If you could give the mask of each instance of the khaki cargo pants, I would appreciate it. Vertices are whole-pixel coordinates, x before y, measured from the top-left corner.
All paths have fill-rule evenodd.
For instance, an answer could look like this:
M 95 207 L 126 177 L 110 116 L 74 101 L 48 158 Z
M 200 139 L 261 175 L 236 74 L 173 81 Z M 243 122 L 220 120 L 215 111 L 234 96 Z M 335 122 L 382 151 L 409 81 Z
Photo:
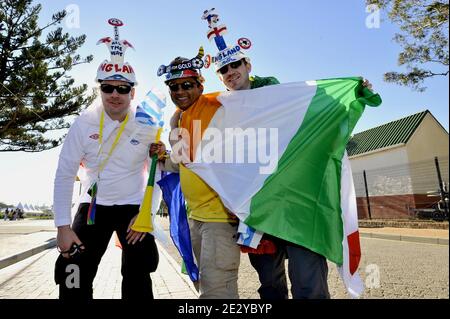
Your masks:
M 200 299 L 239 299 L 237 282 L 240 259 L 240 247 L 236 244 L 237 238 L 237 225 L 232 225 L 228 223 L 214 222 L 203 222 L 191 219 L 189 219 L 191 239 L 194 253 L 198 266 L 200 274 L 199 279 Z

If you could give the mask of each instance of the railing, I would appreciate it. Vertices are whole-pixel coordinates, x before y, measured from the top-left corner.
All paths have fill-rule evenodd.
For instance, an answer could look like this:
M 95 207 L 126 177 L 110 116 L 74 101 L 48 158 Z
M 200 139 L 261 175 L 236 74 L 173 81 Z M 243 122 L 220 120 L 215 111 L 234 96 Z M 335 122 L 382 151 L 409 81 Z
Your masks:
M 435 157 L 430 160 L 361 171 L 353 173 L 356 195 L 358 199 L 358 210 L 360 217 L 367 218 L 423 218 L 441 220 L 448 220 L 449 212 L 449 197 L 448 193 L 449 171 L 449 157 Z M 437 190 L 429 191 L 436 186 Z

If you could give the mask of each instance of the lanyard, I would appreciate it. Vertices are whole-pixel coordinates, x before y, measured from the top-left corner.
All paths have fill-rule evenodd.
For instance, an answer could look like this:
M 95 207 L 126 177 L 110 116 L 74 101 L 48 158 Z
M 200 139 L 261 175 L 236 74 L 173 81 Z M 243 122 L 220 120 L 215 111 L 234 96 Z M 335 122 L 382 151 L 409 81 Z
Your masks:
M 96 204 L 96 198 L 98 190 L 98 185 L 96 180 L 91 186 L 88 191 L 88 193 L 91 197 L 91 202 L 89 206 L 87 218 L 87 224 L 91 225 L 95 224 Z M 121 136 L 128 121 L 128 113 L 125 119 L 120 126 L 119 130 L 111 147 L 106 158 L 102 161 L 100 165 L 97 173 L 99 178 L 100 173 L 104 168 L 106 164 L 111 156 L 118 143 Z M 104 109 L 102 111 L 100 119 L 99 138 L 99 142 L 100 146 L 97 155 L 97 160 L 102 152 L 103 146 L 103 137 L 104 115 Z
M 103 170 L 106 164 L 111 156 L 117 145 L 126 125 L 129 117 L 127 113 L 125 120 L 122 123 L 111 147 L 106 158 L 102 161 L 99 167 L 98 174 Z M 98 156 L 100 155 L 103 148 L 103 137 L 104 115 L 104 111 L 102 111 L 100 120 L 99 139 L 99 144 L 101 145 L 97 155 Z

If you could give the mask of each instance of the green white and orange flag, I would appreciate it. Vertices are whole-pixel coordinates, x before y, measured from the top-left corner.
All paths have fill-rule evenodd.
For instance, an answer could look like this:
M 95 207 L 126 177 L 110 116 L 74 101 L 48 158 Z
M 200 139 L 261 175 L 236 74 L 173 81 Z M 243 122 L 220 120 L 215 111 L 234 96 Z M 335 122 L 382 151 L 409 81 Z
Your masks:
M 193 162 L 184 165 L 202 178 L 220 197 L 224 205 L 242 221 L 257 230 L 305 247 L 322 255 L 337 264 L 347 289 L 352 296 L 359 296 L 363 290 L 363 285 L 357 271 L 361 254 L 360 249 L 355 195 L 350 165 L 345 150 L 353 129 L 364 111 L 365 105 L 376 106 L 381 104 L 380 96 L 363 87 L 361 78 L 354 77 L 281 84 L 250 90 L 209 94 L 208 99 L 221 103 L 212 116 L 198 123 L 207 127 L 196 130 L 202 133 L 200 142 L 193 146 Z

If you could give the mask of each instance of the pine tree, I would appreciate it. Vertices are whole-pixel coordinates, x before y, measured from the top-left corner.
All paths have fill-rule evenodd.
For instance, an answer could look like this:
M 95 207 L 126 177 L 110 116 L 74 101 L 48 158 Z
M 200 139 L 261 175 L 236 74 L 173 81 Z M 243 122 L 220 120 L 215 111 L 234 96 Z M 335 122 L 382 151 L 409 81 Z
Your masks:
M 59 130 L 69 128 L 68 117 L 78 114 L 82 108 L 89 106 L 96 97 L 95 92 L 87 93 L 87 85 L 75 86 L 73 78 L 68 75 L 73 66 L 92 61 L 92 55 L 83 58 L 75 52 L 85 43 L 86 36 L 71 37 L 68 33 L 64 33 L 60 25 L 67 13 L 63 10 L 52 15 L 52 21 L 41 27 L 37 26 L 41 5 L 31 6 L 32 0 L 1 0 L 0 6 L 0 151 L 16 151 L 37 152 L 53 148 L 61 144 L 63 137 Z

